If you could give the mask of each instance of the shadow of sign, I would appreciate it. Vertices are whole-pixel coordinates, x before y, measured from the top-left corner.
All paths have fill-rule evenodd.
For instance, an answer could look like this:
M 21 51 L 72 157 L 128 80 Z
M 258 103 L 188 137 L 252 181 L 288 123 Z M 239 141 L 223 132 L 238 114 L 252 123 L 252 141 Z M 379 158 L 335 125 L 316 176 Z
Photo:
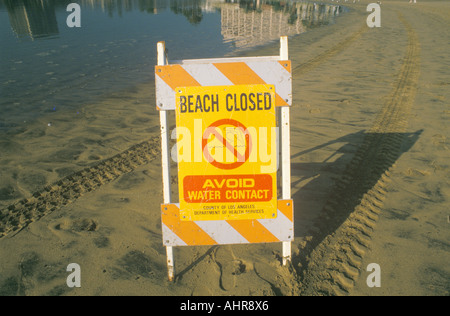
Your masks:
M 370 223 L 377 220 L 377 212 L 381 210 L 386 192 L 385 185 L 391 168 L 404 152 L 408 152 L 418 140 L 423 131 L 422 129 L 412 133 L 371 133 L 362 131 L 344 136 L 332 141 L 295 154 L 292 158 L 297 158 L 317 150 L 339 143 L 346 143 L 321 163 L 292 163 L 292 176 L 299 179 L 291 185 L 295 187 L 300 181 L 310 181 L 293 194 L 294 205 L 296 205 L 294 219 L 295 237 L 301 237 L 312 236 L 309 243 L 300 249 L 299 254 L 293 257 L 293 264 L 301 275 L 307 270 L 313 253 L 316 247 L 339 230 L 345 221 L 361 208 L 367 208 L 367 219 L 361 220 L 361 232 L 350 230 L 345 233 L 363 246 L 371 231 Z M 324 187 L 325 181 L 328 183 L 327 187 L 331 187 L 325 199 L 318 199 L 317 191 Z M 329 184 L 331 174 L 340 174 L 333 184 Z M 334 247 L 340 247 L 341 243 L 335 242 Z M 356 145 L 363 140 L 361 146 Z M 346 168 L 342 169 L 343 164 Z

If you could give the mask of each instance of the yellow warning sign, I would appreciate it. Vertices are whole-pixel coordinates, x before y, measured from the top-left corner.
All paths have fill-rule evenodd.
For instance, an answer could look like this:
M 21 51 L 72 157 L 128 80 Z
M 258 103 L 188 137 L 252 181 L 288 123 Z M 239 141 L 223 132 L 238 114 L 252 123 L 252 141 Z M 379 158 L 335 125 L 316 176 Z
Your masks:
M 182 221 L 256 219 L 273 218 L 277 217 L 277 184 L 276 179 L 277 165 L 277 136 L 275 102 L 275 89 L 273 85 L 260 84 L 256 85 L 212 86 L 200 86 L 176 88 L 176 129 L 177 145 L 172 152 L 172 157 L 177 160 L 180 204 L 180 217 Z

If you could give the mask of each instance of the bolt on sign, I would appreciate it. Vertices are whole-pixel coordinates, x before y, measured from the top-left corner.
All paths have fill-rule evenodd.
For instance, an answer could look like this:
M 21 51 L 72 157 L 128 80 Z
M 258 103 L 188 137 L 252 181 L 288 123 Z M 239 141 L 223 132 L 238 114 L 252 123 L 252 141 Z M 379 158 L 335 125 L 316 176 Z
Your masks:
M 176 89 L 176 119 L 180 213 L 181 220 L 195 221 L 208 220 L 228 220 L 274 218 L 277 210 L 277 186 L 276 175 L 277 169 L 275 93 L 274 85 L 237 85 L 227 86 L 185 87 Z
M 292 103 L 292 82 L 291 65 L 287 55 L 287 37 L 281 37 L 280 42 L 280 56 L 183 60 L 168 62 L 164 42 L 158 42 L 158 64 L 155 68 L 156 98 L 157 108 L 160 112 L 163 186 L 164 202 L 161 207 L 163 243 L 166 247 L 169 281 L 174 279 L 173 246 L 183 246 L 275 242 L 283 242 L 283 264 L 290 260 L 291 252 L 290 243 L 293 239 L 293 202 L 290 196 L 290 138 L 289 107 Z M 176 161 L 178 166 L 178 202 L 171 201 L 170 158 Z M 171 110 L 175 113 L 176 129 L 171 134 L 176 140 L 176 146 L 169 148 L 168 114 Z M 277 174 L 281 175 L 281 193 L 277 191 L 278 187 Z M 278 116 L 280 123 L 277 127 Z

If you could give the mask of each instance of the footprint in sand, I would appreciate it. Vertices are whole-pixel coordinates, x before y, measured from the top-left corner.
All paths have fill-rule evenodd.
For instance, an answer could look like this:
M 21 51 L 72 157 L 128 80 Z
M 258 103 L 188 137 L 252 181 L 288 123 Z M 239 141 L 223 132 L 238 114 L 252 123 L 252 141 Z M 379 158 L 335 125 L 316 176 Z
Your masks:
M 247 268 L 243 261 L 240 260 L 235 257 L 230 247 L 224 246 L 218 248 L 215 252 L 214 259 L 216 263 L 220 269 L 220 287 L 225 291 L 229 291 L 233 289 L 236 285 L 236 276 L 242 274 L 246 272 Z
M 62 218 L 57 221 L 52 223 L 48 226 L 50 231 L 58 237 L 62 241 L 68 241 L 73 239 L 74 234 L 78 234 L 84 232 L 93 232 L 98 230 L 98 224 L 95 220 L 87 218 L 83 218 L 74 220 L 67 218 Z
M 67 219 L 64 219 L 59 223 L 54 226 L 54 229 L 59 230 L 63 230 L 76 232 L 91 231 L 96 231 L 98 226 L 97 222 L 95 220 L 86 218 L 74 220 L 72 220 L 65 218 Z

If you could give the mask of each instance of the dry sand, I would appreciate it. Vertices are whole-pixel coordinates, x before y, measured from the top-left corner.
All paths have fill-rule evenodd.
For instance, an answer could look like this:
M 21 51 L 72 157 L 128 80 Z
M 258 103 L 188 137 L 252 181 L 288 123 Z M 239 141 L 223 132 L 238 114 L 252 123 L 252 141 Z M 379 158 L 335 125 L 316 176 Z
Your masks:
M 382 28 L 369 29 L 366 24 L 366 1 L 349 5 L 353 10 L 334 25 L 313 30 L 289 40 L 289 51 L 294 69 L 294 104 L 291 111 L 292 195 L 295 207 L 295 236 L 292 265 L 284 268 L 280 265 L 281 244 L 263 244 L 204 247 L 180 247 L 175 249 L 176 279 L 172 284 L 166 280 L 165 249 L 162 245 L 160 210 L 162 196 L 158 114 L 155 109 L 154 83 L 119 92 L 95 104 L 85 106 L 79 113 L 57 112 L 23 127 L 18 126 L 15 134 L 1 139 L 0 228 L 0 295 L 450 295 L 450 174 L 449 170 L 450 62 L 450 3 L 446 1 L 420 1 L 414 5 L 404 2 L 382 1 Z M 68 288 L 66 266 L 74 262 L 81 266 L 82 288 Z M 366 285 L 368 263 L 377 263 L 381 268 L 381 288 L 371 288 Z M 245 54 L 252 55 L 278 55 L 278 45 L 274 44 Z M 172 180 L 176 195 L 176 178 Z

